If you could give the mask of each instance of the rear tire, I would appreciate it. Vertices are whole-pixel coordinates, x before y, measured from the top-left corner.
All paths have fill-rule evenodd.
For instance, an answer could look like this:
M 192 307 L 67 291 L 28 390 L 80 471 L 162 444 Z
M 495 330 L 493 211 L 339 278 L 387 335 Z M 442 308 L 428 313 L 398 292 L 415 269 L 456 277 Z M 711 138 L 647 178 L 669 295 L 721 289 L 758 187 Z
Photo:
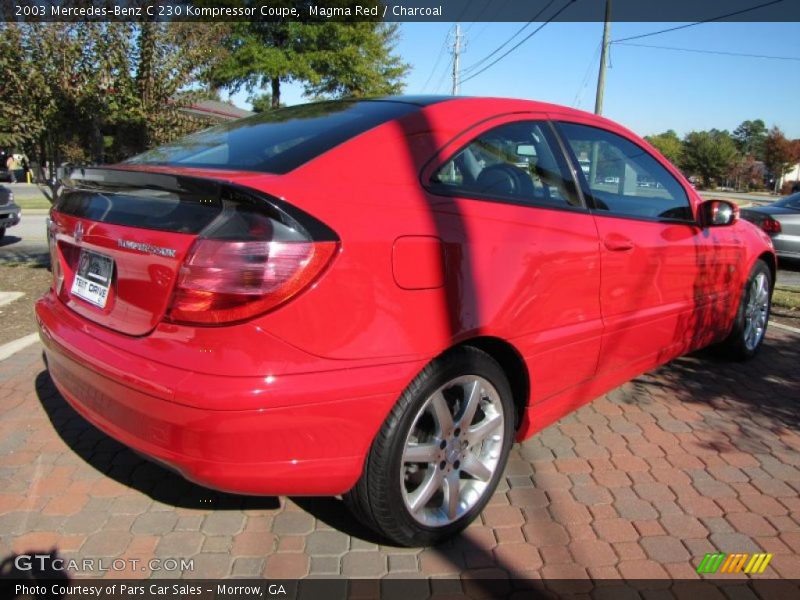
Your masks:
M 438 543 L 462 530 L 479 515 L 494 492 L 502 476 L 514 436 L 515 410 L 507 377 L 498 363 L 483 351 L 468 346 L 457 348 L 435 359 L 418 375 L 401 395 L 373 442 L 360 479 L 354 488 L 343 496 L 345 503 L 358 518 L 384 537 L 404 546 L 424 546 Z
M 772 288 L 772 276 L 769 268 L 764 261 L 759 259 L 753 267 L 743 290 L 732 331 L 728 337 L 720 345 L 721 350 L 731 359 L 740 361 L 752 359 L 758 352 L 763 342 L 768 323 L 771 306 Z
M 0 227 L 0 240 L 2 240 L 3 239 L 5 235 L 6 229 L 5 227 Z

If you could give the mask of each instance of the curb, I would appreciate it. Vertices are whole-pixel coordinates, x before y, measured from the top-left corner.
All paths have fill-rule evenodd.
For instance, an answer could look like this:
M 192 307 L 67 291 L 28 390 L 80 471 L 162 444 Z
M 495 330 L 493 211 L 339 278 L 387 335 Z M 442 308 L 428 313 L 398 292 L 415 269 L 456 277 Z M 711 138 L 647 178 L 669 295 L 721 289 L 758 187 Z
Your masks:
M 800 328 L 790 326 L 775 322 L 770 321 L 769 324 L 770 327 L 775 327 L 779 329 L 788 331 L 800 334 Z
M 39 337 L 37 333 L 33 333 L 0 346 L 0 361 L 4 360 L 19 351 L 29 346 L 38 341 Z

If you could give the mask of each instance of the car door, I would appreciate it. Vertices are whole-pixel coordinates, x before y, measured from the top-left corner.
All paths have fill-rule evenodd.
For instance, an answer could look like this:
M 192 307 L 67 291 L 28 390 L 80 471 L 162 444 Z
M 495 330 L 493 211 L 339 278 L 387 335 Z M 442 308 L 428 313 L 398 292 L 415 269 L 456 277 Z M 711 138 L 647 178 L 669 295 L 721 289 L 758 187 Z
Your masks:
M 459 313 L 455 330 L 464 335 L 488 335 L 510 340 L 526 361 L 530 375 L 531 403 L 536 403 L 594 376 L 601 343 L 602 325 L 599 302 L 600 268 L 596 226 L 575 185 L 575 180 L 550 123 L 533 115 L 513 115 L 490 120 L 456 138 L 441 151 L 441 158 L 422 173 L 441 235 L 445 236 L 448 269 L 457 270 L 458 298 L 449 299 L 450 309 Z
M 712 337 L 717 325 L 713 308 L 719 300 L 717 291 L 726 290 L 725 281 L 732 280 L 729 265 L 735 258 L 727 232 L 708 232 L 697 225 L 689 192 L 667 166 L 627 136 L 586 122 L 560 120 L 557 127 L 574 159 L 586 165 L 578 174 L 585 194 L 592 208 L 599 235 L 602 273 L 600 292 L 604 331 L 598 374 L 616 370 L 641 371 L 664 362 Z

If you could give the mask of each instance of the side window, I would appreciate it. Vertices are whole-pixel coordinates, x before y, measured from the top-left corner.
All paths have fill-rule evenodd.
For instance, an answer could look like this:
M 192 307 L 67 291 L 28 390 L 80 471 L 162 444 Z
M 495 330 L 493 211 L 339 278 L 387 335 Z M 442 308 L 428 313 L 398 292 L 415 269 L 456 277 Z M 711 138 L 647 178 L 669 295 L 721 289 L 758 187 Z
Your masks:
M 598 128 L 570 123 L 559 123 L 559 129 L 577 159 L 581 172 L 596 209 L 619 215 L 652 219 L 689 220 L 693 218 L 689 200 L 683 187 L 659 162 L 642 148 L 622 137 Z
M 545 122 L 522 121 L 505 124 L 482 134 L 461 150 L 431 176 L 430 185 L 434 192 L 513 201 L 547 206 L 576 207 L 581 206 L 575 186 L 564 159 L 549 127 Z

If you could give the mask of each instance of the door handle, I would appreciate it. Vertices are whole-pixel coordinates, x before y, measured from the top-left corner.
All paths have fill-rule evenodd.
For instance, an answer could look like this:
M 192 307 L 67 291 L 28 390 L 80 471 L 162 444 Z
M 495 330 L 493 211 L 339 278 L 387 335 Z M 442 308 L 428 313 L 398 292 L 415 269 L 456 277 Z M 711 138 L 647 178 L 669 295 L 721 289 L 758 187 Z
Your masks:
M 632 250 L 634 247 L 633 241 L 619 234 L 612 234 L 604 238 L 603 242 L 605 246 L 609 251 L 620 252 L 624 252 Z

